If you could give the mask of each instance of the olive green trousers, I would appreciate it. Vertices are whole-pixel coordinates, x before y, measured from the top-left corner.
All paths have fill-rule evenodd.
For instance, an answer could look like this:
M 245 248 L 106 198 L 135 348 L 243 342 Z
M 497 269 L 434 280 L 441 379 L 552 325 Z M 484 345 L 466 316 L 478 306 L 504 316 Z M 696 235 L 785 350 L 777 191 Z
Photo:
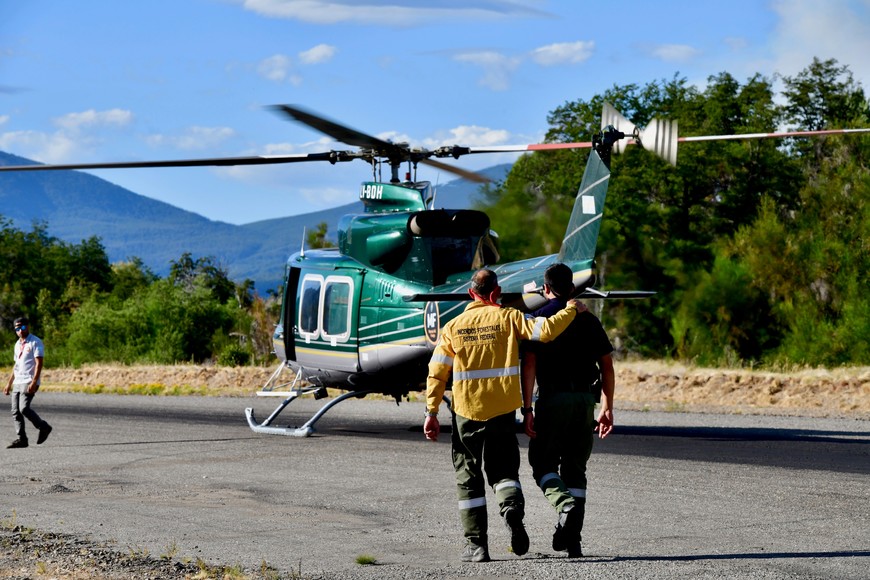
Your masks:
M 487 530 L 486 481 L 493 489 L 502 515 L 510 506 L 524 512 L 524 500 L 519 481 L 520 454 L 516 434 L 515 413 L 511 412 L 485 421 L 474 421 L 457 415 L 453 416 L 452 455 L 456 476 L 460 518 L 467 541 L 480 546 L 487 546 Z
M 529 460 L 535 480 L 549 502 L 560 513 L 573 505 L 585 510 L 587 480 L 586 467 L 592 451 L 594 436 L 594 395 L 587 393 L 562 392 L 543 395 L 536 401 L 534 426 L 537 436 L 529 441 Z

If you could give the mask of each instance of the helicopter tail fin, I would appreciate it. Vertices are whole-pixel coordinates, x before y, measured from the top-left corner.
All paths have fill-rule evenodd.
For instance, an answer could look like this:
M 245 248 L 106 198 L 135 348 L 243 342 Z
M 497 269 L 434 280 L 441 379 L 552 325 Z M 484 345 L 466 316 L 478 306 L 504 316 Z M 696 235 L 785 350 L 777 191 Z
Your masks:
M 590 153 L 566 232 L 562 242 L 558 256 L 558 261 L 566 263 L 591 262 L 594 258 L 610 175 L 610 169 L 594 149 Z

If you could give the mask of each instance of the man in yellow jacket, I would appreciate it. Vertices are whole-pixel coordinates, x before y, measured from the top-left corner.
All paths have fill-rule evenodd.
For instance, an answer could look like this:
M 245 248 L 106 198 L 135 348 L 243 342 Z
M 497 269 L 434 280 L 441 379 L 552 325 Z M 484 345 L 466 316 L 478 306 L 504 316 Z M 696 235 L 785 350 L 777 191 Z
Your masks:
M 430 361 L 427 382 L 427 410 L 424 428 L 426 439 L 437 441 L 440 429 L 437 413 L 452 371 L 453 412 L 452 455 L 456 473 L 460 517 L 467 543 L 461 557 L 463 561 L 484 562 L 489 560 L 486 499 L 484 476 L 493 489 L 506 525 L 510 531 L 512 552 L 524 555 L 529 549 L 529 539 L 524 527 L 524 499 L 518 477 L 520 461 L 514 413 L 523 403 L 520 383 L 519 346 L 521 340 L 548 342 L 565 330 L 584 306 L 575 300 L 569 301 L 566 308 L 549 318 L 531 318 L 514 309 L 501 307 L 497 302 L 501 292 L 495 272 L 484 268 L 474 274 L 469 292 L 474 300 L 458 317 L 446 324 Z

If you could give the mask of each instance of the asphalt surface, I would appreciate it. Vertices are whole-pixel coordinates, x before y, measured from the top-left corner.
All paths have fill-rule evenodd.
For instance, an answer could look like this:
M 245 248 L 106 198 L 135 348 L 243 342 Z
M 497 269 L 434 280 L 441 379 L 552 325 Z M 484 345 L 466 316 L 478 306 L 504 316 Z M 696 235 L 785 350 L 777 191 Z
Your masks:
M 0 516 L 29 527 L 114 543 L 120 550 L 258 569 L 265 563 L 290 576 L 305 578 L 784 578 L 869 578 L 870 562 L 870 421 L 618 411 L 616 433 L 596 445 L 591 462 L 583 559 L 570 559 L 549 549 L 555 515 L 534 485 L 526 462 L 520 475 L 526 491 L 530 553 L 520 558 L 507 552 L 508 536 L 490 496 L 490 564 L 469 564 L 458 561 L 462 546 L 447 433 L 436 443 L 426 442 L 421 431 L 423 404 L 362 400 L 345 401 L 326 414 L 310 439 L 256 434 L 247 427 L 243 408 L 253 406 L 261 419 L 279 402 L 272 399 L 119 396 L 39 393 L 33 406 L 55 429 L 46 444 L 18 450 L 0 449 Z M 309 399 L 293 402 L 275 423 L 302 425 L 322 403 Z M 374 566 L 357 564 L 359 555 L 376 558 Z M 4 431 L 13 439 L 11 418 Z M 525 458 L 526 436 L 519 436 Z

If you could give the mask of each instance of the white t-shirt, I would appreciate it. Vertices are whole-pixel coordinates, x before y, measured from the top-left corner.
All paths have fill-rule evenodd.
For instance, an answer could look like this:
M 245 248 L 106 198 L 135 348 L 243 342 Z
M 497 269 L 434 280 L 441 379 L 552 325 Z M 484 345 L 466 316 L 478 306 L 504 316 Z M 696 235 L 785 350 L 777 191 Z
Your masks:
M 13 392 L 25 392 L 32 381 L 36 368 L 36 358 L 44 358 L 44 346 L 41 340 L 34 335 L 29 334 L 23 343 L 20 340 L 16 341 L 14 349 L 14 371 Z M 37 386 L 40 384 L 41 380 L 37 382 Z

